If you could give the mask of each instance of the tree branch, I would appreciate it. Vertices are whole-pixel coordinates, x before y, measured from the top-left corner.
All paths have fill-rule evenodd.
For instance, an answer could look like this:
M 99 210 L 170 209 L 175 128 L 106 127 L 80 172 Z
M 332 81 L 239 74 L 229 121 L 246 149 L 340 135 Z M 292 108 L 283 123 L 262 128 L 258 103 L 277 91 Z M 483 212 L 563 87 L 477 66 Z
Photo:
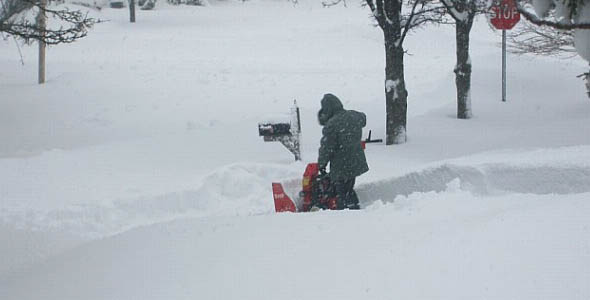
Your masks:
M 419 2 L 421 2 L 424 0 L 415 0 L 412 6 L 411 12 L 408 17 L 408 19 L 404 25 L 404 27 L 403 31 L 401 35 L 400 41 L 400 45 L 403 44 L 403 40 L 404 41 L 407 34 L 411 27 L 412 20 L 415 15 L 416 8 Z
M 373 14 L 375 11 L 375 3 L 374 5 L 373 0 L 365 0 L 366 4 L 368 5 L 372 12 Z
M 509 52 L 517 54 L 531 54 L 547 56 L 559 56 L 565 58 L 570 58 L 575 56 L 576 51 L 574 47 L 573 35 L 573 31 L 564 31 L 556 29 L 552 27 L 535 25 L 528 22 L 508 32 Z
M 55 10 L 44 7 L 36 0 L 17 0 L 21 3 L 27 4 L 28 8 L 35 7 L 44 13 L 68 24 L 65 28 L 61 27 L 58 29 L 44 28 L 33 22 L 23 18 L 17 21 L 9 21 L 22 12 L 22 10 L 17 10 L 5 11 L 6 16 L 0 22 L 0 32 L 4 32 L 8 34 L 23 39 L 27 44 L 32 40 L 42 41 L 49 45 L 54 45 L 64 43 L 70 43 L 87 35 L 87 30 L 97 23 L 103 22 L 102 21 L 90 18 L 85 14 L 80 11 L 72 11 L 68 9 Z
M 392 13 L 396 10 L 398 10 L 395 4 L 398 3 L 401 7 L 401 1 L 403 0 L 384 0 L 383 12 L 384 20 L 390 25 L 394 24 L 393 16 L 388 15 L 388 12 Z
M 329 7 L 337 5 L 341 3 L 343 3 L 343 6 L 346 7 L 347 7 L 346 0 L 331 0 L 330 2 L 326 1 L 322 1 L 323 8 L 324 7 Z
M 522 4 L 523 0 L 518 0 L 514 2 L 516 2 L 517 8 L 521 15 L 525 17 L 527 20 L 536 25 L 543 26 L 549 26 L 558 29 L 562 30 L 585 29 L 590 29 L 590 23 L 565 24 L 555 21 L 547 20 L 539 18 L 536 14 L 525 8 Z M 589 3 L 585 5 L 590 5 Z
M 372 0 L 366 0 L 369 6 L 372 10 L 373 11 L 373 15 L 377 21 L 380 27 L 383 29 L 385 28 L 385 18 L 383 14 L 383 0 L 374 0 L 376 1 L 376 5 L 373 4 Z

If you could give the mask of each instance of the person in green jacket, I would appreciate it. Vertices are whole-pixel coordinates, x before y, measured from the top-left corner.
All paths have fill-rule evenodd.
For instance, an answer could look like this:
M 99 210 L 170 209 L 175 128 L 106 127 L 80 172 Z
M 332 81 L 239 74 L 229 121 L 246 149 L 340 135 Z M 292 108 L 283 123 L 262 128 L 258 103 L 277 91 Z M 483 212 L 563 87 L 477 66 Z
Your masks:
M 325 94 L 321 101 L 321 108 L 318 113 L 318 121 L 323 127 L 319 151 L 318 164 L 321 173 L 326 175 L 326 167 L 330 164 L 330 171 L 329 176 L 334 185 L 335 191 L 337 196 L 339 208 L 359 209 L 359 200 L 354 190 L 356 177 L 361 175 L 369 170 L 364 152 L 361 145 L 362 133 L 362 129 L 366 124 L 366 116 L 364 113 L 352 110 L 345 110 L 340 100 L 335 96 L 331 94 Z

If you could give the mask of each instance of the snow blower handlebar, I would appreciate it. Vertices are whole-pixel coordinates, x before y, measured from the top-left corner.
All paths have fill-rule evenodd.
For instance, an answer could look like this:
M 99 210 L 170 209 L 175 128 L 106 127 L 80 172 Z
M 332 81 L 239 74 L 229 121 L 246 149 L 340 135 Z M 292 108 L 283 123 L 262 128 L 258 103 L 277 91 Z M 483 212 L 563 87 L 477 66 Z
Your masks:
M 380 139 L 371 140 L 371 130 L 369 130 L 369 133 L 367 139 L 361 141 L 361 146 L 363 150 L 366 148 L 366 144 L 369 143 L 380 143 L 384 140 Z
M 372 132 L 370 129 L 369 132 L 367 139 L 364 140 L 364 143 L 380 143 L 384 140 L 380 139 L 376 139 L 372 140 L 371 137 Z

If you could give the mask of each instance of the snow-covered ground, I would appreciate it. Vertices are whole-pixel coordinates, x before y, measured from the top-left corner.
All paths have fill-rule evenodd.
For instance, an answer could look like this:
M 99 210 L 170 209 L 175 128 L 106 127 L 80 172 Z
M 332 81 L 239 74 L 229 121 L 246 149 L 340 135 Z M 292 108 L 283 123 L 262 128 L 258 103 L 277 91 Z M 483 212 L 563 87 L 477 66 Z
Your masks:
M 302 1 L 296 6 L 284 1 L 213 2 L 207 7 L 168 6 L 162 0 L 154 11 L 138 11 L 138 23 L 129 25 L 127 11 L 107 8 L 90 14 L 110 21 L 96 25 L 87 38 L 73 44 L 48 48 L 47 84 L 36 86 L 36 48 L 23 47 L 23 67 L 13 40 L 0 40 L 0 278 L 0 299 L 364 299 L 415 298 L 590 299 L 590 104 L 577 74 L 588 70 L 584 60 L 508 56 L 508 102 L 502 104 L 499 37 L 481 17 L 471 34 L 473 120 L 455 120 L 454 60 L 454 28 L 434 27 L 413 33 L 407 40 L 406 77 L 409 95 L 408 143 L 392 147 L 371 143 L 366 151 L 371 171 L 357 180 L 364 210 L 299 214 L 274 214 L 269 182 L 299 179 L 307 163 L 316 159 L 321 129 L 314 118 L 323 94 L 331 91 L 342 99 L 346 108 L 365 111 L 374 138 L 384 136 L 384 53 L 381 30 L 373 26 L 368 9 L 352 2 L 346 7 L 322 8 L 321 4 Z M 296 98 L 302 113 L 304 162 L 297 163 L 280 144 L 264 143 L 257 135 L 257 124 L 268 116 L 287 112 Z

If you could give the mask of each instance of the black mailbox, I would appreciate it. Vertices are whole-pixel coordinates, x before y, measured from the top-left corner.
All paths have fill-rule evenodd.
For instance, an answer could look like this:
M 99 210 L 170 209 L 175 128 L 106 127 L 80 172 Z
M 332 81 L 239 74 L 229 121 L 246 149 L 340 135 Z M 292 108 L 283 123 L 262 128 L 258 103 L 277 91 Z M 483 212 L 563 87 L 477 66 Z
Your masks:
M 268 137 L 266 136 L 271 136 L 291 135 L 291 124 L 289 123 L 259 123 L 258 126 L 259 132 L 259 136 Z

